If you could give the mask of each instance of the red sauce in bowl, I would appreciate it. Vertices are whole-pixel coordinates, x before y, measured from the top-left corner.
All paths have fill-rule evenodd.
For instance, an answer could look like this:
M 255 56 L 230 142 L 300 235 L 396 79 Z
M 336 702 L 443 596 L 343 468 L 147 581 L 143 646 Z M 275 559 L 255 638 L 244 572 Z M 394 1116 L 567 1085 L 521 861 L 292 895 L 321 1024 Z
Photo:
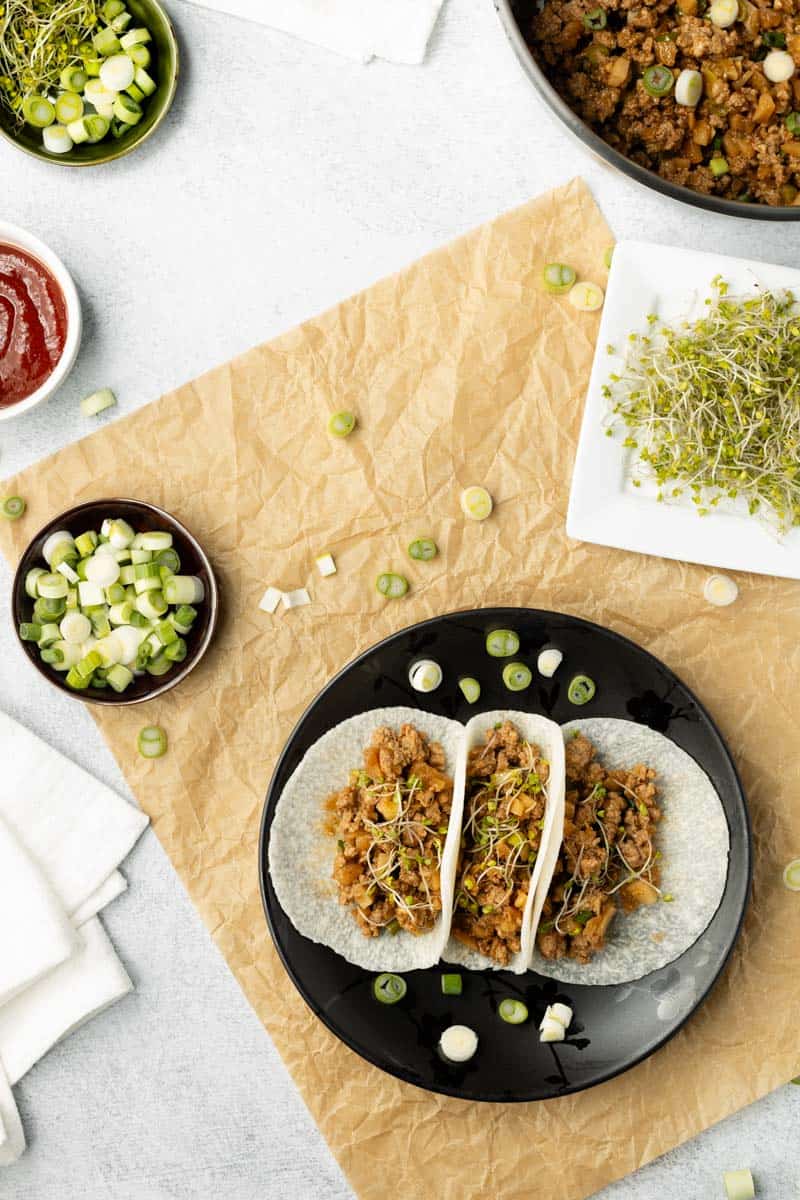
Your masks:
M 67 306 L 62 290 L 52 272 L 37 259 L 21 248 L 0 242 L 0 407 L 8 407 L 32 395 L 51 375 L 63 353 L 67 332 Z

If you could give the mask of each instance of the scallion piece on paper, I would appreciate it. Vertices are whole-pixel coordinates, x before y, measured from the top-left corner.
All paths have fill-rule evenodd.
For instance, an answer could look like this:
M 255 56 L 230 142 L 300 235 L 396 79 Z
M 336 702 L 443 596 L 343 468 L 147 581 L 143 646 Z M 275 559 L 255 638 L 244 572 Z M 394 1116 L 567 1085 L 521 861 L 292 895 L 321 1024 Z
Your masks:
M 387 572 L 379 575 L 376 580 L 376 588 L 379 593 L 387 598 L 392 599 L 399 598 L 405 595 L 409 589 L 409 584 L 407 579 L 400 574 Z
M 796 858 L 789 863 L 785 868 L 782 875 L 784 886 L 789 890 L 795 892 L 800 892 L 800 858 Z
M 18 496 L 12 496 L 4 499 L 0 510 L 5 518 L 11 520 L 17 520 L 23 515 L 26 509 L 26 504 L 25 500 Z
M 356 426 L 357 422 L 355 415 L 349 411 L 344 410 L 332 414 L 328 423 L 328 430 L 331 435 L 340 438 L 346 438 L 352 433 Z
M 139 754 L 143 757 L 152 759 L 162 757 L 166 752 L 168 743 L 166 733 L 162 727 L 155 725 L 143 727 L 139 733 L 137 742 Z
M 561 263 L 553 262 L 545 265 L 543 272 L 543 281 L 546 290 L 553 294 L 566 294 L 575 283 L 577 278 L 576 271 L 572 267 Z
M 436 557 L 438 550 L 436 543 L 432 538 L 426 537 L 422 538 L 418 538 L 411 542 L 408 548 L 409 555 L 412 559 L 420 561 L 429 561 Z

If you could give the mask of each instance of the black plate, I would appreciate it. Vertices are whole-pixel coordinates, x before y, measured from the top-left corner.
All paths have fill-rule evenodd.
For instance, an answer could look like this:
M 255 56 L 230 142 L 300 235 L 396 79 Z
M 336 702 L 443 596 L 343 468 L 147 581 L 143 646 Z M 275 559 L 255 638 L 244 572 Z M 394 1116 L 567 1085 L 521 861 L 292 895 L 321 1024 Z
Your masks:
M 259 854 L 263 903 L 273 939 L 292 981 L 311 1008 L 344 1043 L 382 1070 L 426 1089 L 474 1101 L 528 1101 L 551 1098 L 588 1088 L 629 1069 L 670 1039 L 709 993 L 733 948 L 746 908 L 751 872 L 750 825 L 743 791 L 728 750 L 708 713 L 679 679 L 659 661 L 632 642 L 604 628 L 568 615 L 525 609 L 488 609 L 454 614 L 424 622 L 384 640 L 342 670 L 321 692 L 293 731 L 271 781 L 263 816 Z M 531 972 L 521 976 L 496 971 L 463 972 L 464 989 L 460 998 L 441 995 L 440 968 L 407 973 L 408 994 L 400 1004 L 386 1007 L 371 998 L 372 975 L 296 933 L 278 904 L 267 870 L 268 841 L 277 798 L 307 749 L 334 724 L 365 710 L 390 705 L 411 705 L 466 722 L 476 711 L 506 707 L 541 712 L 562 723 L 579 716 L 610 716 L 634 720 L 663 732 L 695 758 L 712 779 L 724 807 L 731 835 L 730 863 L 723 901 L 703 936 L 674 963 L 631 984 L 608 987 L 562 985 Z M 528 692 L 510 694 L 500 681 L 502 663 L 487 657 L 484 645 L 486 633 L 492 627 L 514 628 L 521 637 L 520 657 L 534 665 L 539 648 L 553 642 L 566 656 L 553 681 L 535 677 Z M 471 1062 L 460 1066 L 445 1064 L 436 1051 L 441 1030 L 453 1023 L 469 1024 L 479 1035 L 479 1050 Z M 540 1045 L 537 1026 L 547 1004 L 557 999 L 572 1005 L 575 1015 L 565 1043 Z M 444 682 L 436 692 L 423 697 L 409 688 L 407 673 L 411 661 L 420 656 L 436 658 L 444 670 Z M 598 682 L 597 696 L 589 705 L 575 709 L 566 698 L 567 684 L 575 673 L 586 673 Z M 520 996 L 527 1002 L 531 1019 L 523 1026 L 508 1026 L 495 1013 L 505 996 Z M 457 686 L 460 673 L 478 677 L 483 691 L 478 706 L 468 706 Z

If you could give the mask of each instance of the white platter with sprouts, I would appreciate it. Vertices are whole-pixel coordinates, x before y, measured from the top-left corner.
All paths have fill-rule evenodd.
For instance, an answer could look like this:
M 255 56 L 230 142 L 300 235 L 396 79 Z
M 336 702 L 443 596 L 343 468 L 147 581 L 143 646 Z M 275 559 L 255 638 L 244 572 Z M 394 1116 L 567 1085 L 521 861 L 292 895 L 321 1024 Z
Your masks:
M 628 362 L 637 345 L 629 336 L 657 338 L 660 326 L 680 327 L 683 322 L 693 323 L 710 312 L 706 300 L 714 295 L 713 281 L 720 277 L 728 286 L 728 298 L 754 297 L 791 290 L 800 302 L 800 271 L 780 266 L 647 243 L 621 242 L 615 248 L 573 473 L 567 521 L 568 535 L 579 540 L 711 566 L 800 579 L 800 525 L 782 531 L 764 505 L 752 515 L 748 510 L 750 497 L 723 497 L 713 506 L 693 501 L 685 485 L 675 497 L 675 484 L 659 485 L 638 459 L 638 450 L 623 446 L 625 434 L 640 435 L 613 420 L 612 407 L 621 385 L 612 383 L 612 400 L 608 396 L 610 375 L 622 376 L 624 390 Z M 800 392 L 790 402 L 797 405 L 800 423 Z M 699 506 L 709 509 L 703 516 L 698 513 Z

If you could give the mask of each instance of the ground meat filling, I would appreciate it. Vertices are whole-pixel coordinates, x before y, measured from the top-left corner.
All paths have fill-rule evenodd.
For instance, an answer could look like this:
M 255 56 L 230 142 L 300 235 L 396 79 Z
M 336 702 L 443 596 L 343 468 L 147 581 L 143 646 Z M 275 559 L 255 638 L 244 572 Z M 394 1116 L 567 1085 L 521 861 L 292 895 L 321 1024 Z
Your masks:
M 403 724 L 398 732 L 384 726 L 376 730 L 364 755 L 364 769 L 352 771 L 348 786 L 329 797 L 327 804 L 338 849 L 333 871 L 341 904 L 349 906 L 362 932 L 371 938 L 404 930 L 417 935 L 430 931 L 442 909 L 440 867 L 452 804 L 453 780 L 444 773 L 445 759 L 441 745 L 430 741 L 411 724 Z
M 739 17 L 729 29 L 720 29 L 709 21 L 706 0 L 603 0 L 545 0 L 542 6 L 524 0 L 517 12 L 526 39 L 553 86 L 585 122 L 625 156 L 670 180 L 700 192 L 772 205 L 800 204 L 800 120 L 791 115 L 800 110 L 800 71 L 787 82 L 771 83 L 763 71 L 763 61 L 770 49 L 785 49 L 800 67 L 800 0 L 739 0 Z M 703 95 L 695 108 L 676 103 L 674 88 L 661 98 L 649 94 L 642 80 L 644 71 L 655 64 L 668 67 L 676 79 L 683 68 L 699 70 L 703 78 Z M 602 30 L 587 28 L 604 22 Z
M 630 769 L 607 769 L 595 760 L 595 748 L 584 735 L 577 735 L 566 744 L 566 799 L 563 843 L 537 934 L 537 948 L 546 959 L 568 957 L 587 964 L 604 947 L 606 935 L 619 906 L 625 913 L 658 901 L 660 877 L 656 833 L 662 813 L 658 805 L 654 769 L 639 764 Z
M 464 825 L 458 871 L 452 933 L 461 942 L 505 966 L 520 949 L 522 917 L 529 890 L 530 874 L 540 846 L 550 766 L 535 746 L 523 740 L 513 724 L 507 722 L 487 733 L 485 744 L 469 752 Z

